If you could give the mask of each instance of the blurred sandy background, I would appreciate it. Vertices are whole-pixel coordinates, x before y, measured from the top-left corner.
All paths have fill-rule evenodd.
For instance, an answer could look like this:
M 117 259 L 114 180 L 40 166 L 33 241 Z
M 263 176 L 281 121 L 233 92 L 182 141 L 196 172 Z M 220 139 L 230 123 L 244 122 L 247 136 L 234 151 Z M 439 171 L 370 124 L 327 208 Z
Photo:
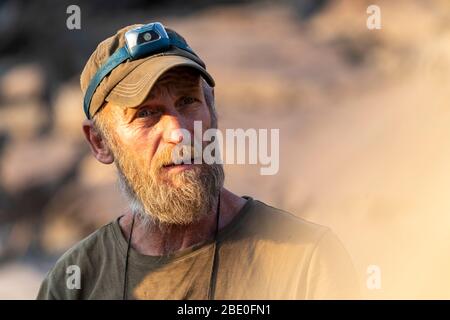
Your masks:
M 110 1 L 0 1 L 0 183 L 0 299 L 33 299 L 45 274 L 62 252 L 97 228 L 121 214 L 125 206 L 115 184 L 115 173 L 112 167 L 99 164 L 90 155 L 81 133 L 82 99 L 78 82 L 80 71 L 96 44 L 119 28 L 132 23 L 158 20 L 179 31 L 205 60 L 217 83 L 216 93 L 220 128 L 280 128 L 280 172 L 274 176 L 260 176 L 258 165 L 226 166 L 226 185 L 239 194 L 251 196 L 310 220 L 330 226 L 342 240 L 354 260 L 366 298 L 450 298 L 450 171 L 447 167 L 450 159 L 450 4 L 447 0 L 359 1 L 309 1 L 305 0 L 265 1 L 164 1 Z M 372 3 L 381 7 L 382 30 L 371 31 L 366 28 L 367 8 Z M 77 3 L 81 9 L 81 30 L 66 29 L 66 7 Z M 381 290 L 366 289 L 367 269 L 370 264 L 381 267 Z

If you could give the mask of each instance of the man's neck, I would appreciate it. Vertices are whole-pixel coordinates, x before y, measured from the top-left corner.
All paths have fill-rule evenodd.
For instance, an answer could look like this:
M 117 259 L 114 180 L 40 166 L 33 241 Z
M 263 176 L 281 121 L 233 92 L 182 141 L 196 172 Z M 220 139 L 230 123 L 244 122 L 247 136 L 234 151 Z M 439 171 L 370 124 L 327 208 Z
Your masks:
M 214 211 L 195 223 L 183 226 L 179 225 L 175 225 L 160 227 L 156 225 L 151 225 L 140 223 L 140 219 L 136 217 L 132 237 L 131 246 L 140 253 L 145 255 L 158 256 L 169 254 L 189 247 L 193 245 L 205 242 L 213 238 L 216 230 L 217 216 Z M 222 187 L 221 193 L 219 223 L 219 230 L 228 225 L 244 206 L 246 199 L 239 197 Z M 129 238 L 133 217 L 132 212 L 128 212 L 118 221 L 122 231 L 127 240 Z

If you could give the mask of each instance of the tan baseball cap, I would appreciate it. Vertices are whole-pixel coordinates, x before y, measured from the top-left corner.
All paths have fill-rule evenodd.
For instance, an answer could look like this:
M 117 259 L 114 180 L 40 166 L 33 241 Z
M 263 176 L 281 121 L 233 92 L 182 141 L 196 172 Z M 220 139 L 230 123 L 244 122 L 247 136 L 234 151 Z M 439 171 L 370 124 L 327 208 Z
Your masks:
M 169 50 L 149 56 L 131 61 L 127 60 L 119 65 L 108 75 L 101 81 L 92 98 L 89 108 L 89 114 L 91 118 L 101 107 L 105 101 L 112 102 L 120 106 L 127 107 L 135 107 L 144 102 L 154 84 L 162 74 L 172 68 L 180 66 L 187 66 L 198 70 L 201 75 L 209 85 L 213 87 L 215 83 L 211 75 L 207 72 L 205 63 L 197 56 L 179 48 L 172 46 Z M 98 70 L 116 50 L 125 46 L 125 39 L 124 34 L 129 30 L 143 25 L 137 24 L 120 29 L 115 35 L 106 39 L 99 44 L 88 60 L 81 74 L 80 80 L 81 88 L 83 95 L 85 94 L 90 82 Z M 167 32 L 173 32 L 183 40 L 185 39 L 172 29 L 166 28 Z

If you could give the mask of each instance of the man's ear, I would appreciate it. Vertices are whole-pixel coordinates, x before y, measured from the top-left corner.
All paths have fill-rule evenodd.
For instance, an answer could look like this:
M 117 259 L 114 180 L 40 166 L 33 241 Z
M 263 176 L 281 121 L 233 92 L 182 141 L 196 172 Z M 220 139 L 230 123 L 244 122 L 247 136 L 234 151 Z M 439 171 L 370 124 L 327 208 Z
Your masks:
M 96 159 L 102 163 L 107 164 L 111 164 L 114 160 L 114 156 L 100 132 L 97 131 L 92 120 L 84 119 L 82 127 L 83 127 L 83 131 L 88 142 L 91 150 Z

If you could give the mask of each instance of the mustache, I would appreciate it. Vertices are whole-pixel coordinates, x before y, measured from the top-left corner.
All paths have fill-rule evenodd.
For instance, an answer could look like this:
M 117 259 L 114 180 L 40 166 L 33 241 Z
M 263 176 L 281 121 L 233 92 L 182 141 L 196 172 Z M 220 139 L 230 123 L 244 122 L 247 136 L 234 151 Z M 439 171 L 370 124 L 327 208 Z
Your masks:
M 197 160 L 202 159 L 201 152 L 196 152 L 194 146 L 190 145 L 178 145 L 174 147 L 167 147 L 162 150 L 155 156 L 153 161 L 153 165 L 155 169 L 159 169 L 163 167 L 172 165 L 176 164 L 189 163 L 193 163 Z

